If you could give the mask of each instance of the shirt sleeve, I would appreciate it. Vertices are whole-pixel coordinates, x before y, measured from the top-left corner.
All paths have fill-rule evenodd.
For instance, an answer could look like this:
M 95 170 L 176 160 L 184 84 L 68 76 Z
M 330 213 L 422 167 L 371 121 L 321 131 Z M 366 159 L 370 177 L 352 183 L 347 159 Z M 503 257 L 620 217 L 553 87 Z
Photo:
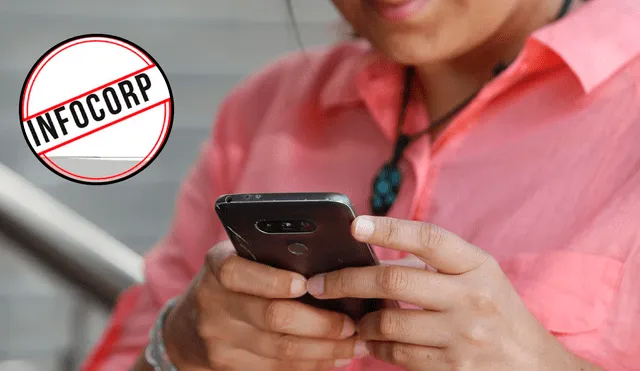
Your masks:
M 252 74 L 234 88 L 220 106 L 211 139 L 205 142 L 195 163 L 181 186 L 176 202 L 174 218 L 167 234 L 144 258 L 145 282 L 128 289 L 121 295 L 102 336 L 84 363 L 81 371 L 119 371 L 129 369 L 148 342 L 148 334 L 160 310 L 169 299 L 184 292 L 203 264 L 206 252 L 226 235 L 214 209 L 215 200 L 222 194 L 234 192 L 236 180 L 242 176 L 253 139 L 258 136 L 265 116 L 273 115 L 273 111 L 288 112 L 288 99 L 294 87 L 300 91 L 315 77 L 308 72 L 315 62 L 325 60 L 322 53 L 317 55 L 301 52 L 286 55 L 275 60 L 260 71 Z
M 594 359 L 608 371 L 635 371 L 640 370 L 640 225 L 640 170 L 635 177 L 635 190 L 629 194 L 625 204 L 619 206 L 620 217 L 610 224 L 612 234 L 611 245 L 627 246 L 622 251 L 622 259 L 624 263 L 618 283 L 616 295 L 610 314 L 606 322 L 607 326 L 603 334 L 600 352 L 594 352 Z
M 575 342 L 573 349 L 577 354 L 609 371 L 640 371 L 640 226 L 640 170 L 635 170 L 629 177 L 627 183 L 622 185 L 617 193 L 586 227 L 584 233 L 577 242 L 586 251 L 603 252 L 621 262 L 621 268 L 615 284 L 612 288 L 612 299 L 600 328 L 585 334 L 575 334 L 576 339 L 582 337 L 592 339 L 588 341 Z
M 232 189 L 233 172 L 240 168 L 243 155 L 249 138 L 240 131 L 241 125 L 229 125 L 230 120 L 236 124 L 242 118 L 234 107 L 237 99 L 231 95 L 222 105 L 211 140 L 205 142 L 196 161 L 180 188 L 175 206 L 175 213 L 168 233 L 144 258 L 144 283 L 132 287 L 121 294 L 104 333 L 80 370 L 90 371 L 125 370 L 131 367 L 148 342 L 148 334 L 162 306 L 171 298 L 184 292 L 204 261 L 205 252 L 222 239 L 222 227 L 214 211 L 215 198 Z
M 616 322 L 618 334 L 613 334 L 608 340 L 611 353 L 607 354 L 602 364 L 609 367 L 608 370 L 634 371 L 640 370 L 640 236 L 636 235 L 636 244 L 634 249 L 626 262 L 622 277 L 620 283 L 621 295 L 619 299 L 619 304 L 615 314 L 618 318 Z M 638 222 L 638 215 L 634 221 L 637 226 Z

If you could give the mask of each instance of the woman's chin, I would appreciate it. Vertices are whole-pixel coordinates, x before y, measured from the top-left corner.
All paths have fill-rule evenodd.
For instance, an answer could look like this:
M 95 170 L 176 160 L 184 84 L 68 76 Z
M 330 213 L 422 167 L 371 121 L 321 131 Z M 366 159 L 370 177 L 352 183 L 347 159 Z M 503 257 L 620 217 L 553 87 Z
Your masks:
M 407 65 L 417 66 L 441 63 L 458 58 L 467 49 L 465 45 L 450 37 L 447 41 L 434 39 L 420 34 L 407 34 L 405 33 L 396 35 L 386 35 L 383 37 L 372 39 L 371 43 L 377 50 L 391 60 L 400 64 Z
M 441 51 L 431 48 L 423 43 L 410 43 L 405 40 L 396 42 L 392 40 L 385 40 L 385 42 L 373 44 L 378 51 L 394 62 L 404 65 L 422 65 L 432 63 L 445 57 Z

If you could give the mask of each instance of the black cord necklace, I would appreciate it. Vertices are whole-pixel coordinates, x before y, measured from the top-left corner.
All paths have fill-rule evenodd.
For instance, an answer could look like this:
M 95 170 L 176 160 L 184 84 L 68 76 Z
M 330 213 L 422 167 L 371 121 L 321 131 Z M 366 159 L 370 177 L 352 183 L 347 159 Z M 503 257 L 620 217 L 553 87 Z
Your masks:
M 371 208 L 374 215 L 386 215 L 394 203 L 399 192 L 402 181 L 402 175 L 399 169 L 398 164 L 403 155 L 404 151 L 410 143 L 426 134 L 431 136 L 439 129 L 467 106 L 476 98 L 480 91 L 475 93 L 448 112 L 442 117 L 432 123 L 424 130 L 415 134 L 403 134 L 402 129 L 405 119 L 408 106 L 410 102 L 413 82 L 415 78 L 415 69 L 412 67 L 406 67 L 404 77 L 404 85 L 397 129 L 398 134 L 393 154 L 390 160 L 378 171 L 372 185 L 372 195 L 370 201 Z M 565 16 L 568 12 L 572 4 L 572 0 L 563 0 L 562 7 L 555 19 L 556 21 Z M 494 69 L 494 77 L 498 75 L 508 68 L 509 64 L 499 63 Z

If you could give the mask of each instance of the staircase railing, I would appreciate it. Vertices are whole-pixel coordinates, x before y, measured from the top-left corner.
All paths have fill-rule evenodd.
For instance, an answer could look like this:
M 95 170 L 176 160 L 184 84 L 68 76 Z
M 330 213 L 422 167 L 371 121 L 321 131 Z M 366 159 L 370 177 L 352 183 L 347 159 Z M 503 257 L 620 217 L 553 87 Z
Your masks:
M 109 308 L 114 304 L 120 292 L 132 285 L 142 280 L 142 257 L 111 236 L 50 196 L 5 166 L 0 163 L 0 233 L 16 243 L 15 245 L 37 259 L 46 268 L 72 284 L 93 299 Z
M 127 288 L 143 280 L 141 256 L 121 243 L 105 232 L 48 195 L 5 166 L 0 163 L 0 234 L 19 248 L 34 258 L 45 268 L 74 286 L 80 291 L 73 303 L 70 340 L 67 348 L 61 356 L 58 368 L 62 371 L 77 370 L 84 354 L 86 344 L 88 307 L 87 299 L 99 303 L 107 310 L 113 307 L 119 294 Z

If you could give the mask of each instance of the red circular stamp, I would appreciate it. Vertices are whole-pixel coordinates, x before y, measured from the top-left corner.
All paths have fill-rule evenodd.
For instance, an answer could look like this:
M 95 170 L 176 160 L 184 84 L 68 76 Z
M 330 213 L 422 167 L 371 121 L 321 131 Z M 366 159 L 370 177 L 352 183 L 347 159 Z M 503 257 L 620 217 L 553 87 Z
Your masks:
M 26 78 L 20 97 L 19 112 L 23 134 L 27 143 L 39 160 L 49 169 L 65 179 L 84 184 L 110 184 L 129 178 L 139 173 L 157 157 L 167 141 L 173 122 L 173 98 L 168 79 L 158 64 L 146 51 L 129 41 L 115 36 L 91 34 L 79 36 L 63 41 L 49 50 L 37 61 Z

